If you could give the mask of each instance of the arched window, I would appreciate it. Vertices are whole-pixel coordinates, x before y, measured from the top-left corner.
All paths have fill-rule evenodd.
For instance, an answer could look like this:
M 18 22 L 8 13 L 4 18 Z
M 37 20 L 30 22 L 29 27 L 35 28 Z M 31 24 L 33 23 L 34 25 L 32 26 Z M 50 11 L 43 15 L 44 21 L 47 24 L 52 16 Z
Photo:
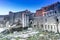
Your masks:
M 51 24 L 51 28 L 52 30 L 52 26 Z
M 45 25 L 45 30 L 47 26 L 48 25 Z
M 57 13 L 56 10 L 55 13 Z
M 48 24 L 48 28 L 49 30 L 49 26 Z
M 41 28 L 43 28 L 43 24 L 41 24 Z
M 55 30 L 55 26 L 54 24 L 54 28 Z
M 36 25 L 33 26 L 36 27 Z
M 56 15 L 55 19 L 58 24 L 59 22 L 59 20 Z
M 60 20 L 56 19 L 57 22 L 60 22 L 58 21 Z
M 47 22 L 47 19 L 45 19 L 45 22 Z

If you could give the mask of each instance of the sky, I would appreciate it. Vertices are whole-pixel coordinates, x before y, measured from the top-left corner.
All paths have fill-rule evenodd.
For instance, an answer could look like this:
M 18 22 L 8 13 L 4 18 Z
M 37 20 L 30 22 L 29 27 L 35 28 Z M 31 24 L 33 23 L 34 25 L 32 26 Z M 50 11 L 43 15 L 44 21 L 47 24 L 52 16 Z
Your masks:
M 28 10 L 32 12 L 36 12 L 36 10 L 41 9 L 41 8 L 52 4 L 59 1 L 60 3 L 60 0 L 0 0 L 0 15 L 8 15 L 9 13 L 9 11 L 16 12 L 23 11 L 27 9 Z

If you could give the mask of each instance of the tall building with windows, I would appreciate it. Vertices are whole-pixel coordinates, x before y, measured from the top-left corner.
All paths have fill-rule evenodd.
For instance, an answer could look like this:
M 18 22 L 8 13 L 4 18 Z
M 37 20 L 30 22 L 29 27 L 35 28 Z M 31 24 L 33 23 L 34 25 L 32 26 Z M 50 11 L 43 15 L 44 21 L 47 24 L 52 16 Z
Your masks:
M 38 23 L 38 27 L 39 27 L 44 30 L 56 32 L 58 32 L 56 31 L 60 32 L 60 28 L 59 30 L 60 26 L 59 28 L 60 22 L 59 24 L 60 20 L 60 2 L 56 2 L 58 3 L 55 3 L 51 5 L 45 6 L 47 7 L 42 7 L 41 9 L 36 11 L 36 14 L 35 19 L 36 19 L 38 20 L 35 20 L 36 22 L 35 26 L 36 24 L 36 27 Z M 37 17 L 38 18 L 36 18 L 36 17 Z
M 29 14 L 31 14 L 31 12 L 27 10 L 19 12 L 9 12 L 9 21 L 10 25 L 12 25 L 16 23 L 16 21 L 17 23 L 19 19 L 20 21 L 20 22 L 23 28 L 24 27 L 29 27 Z
M 34 15 L 35 14 L 27 10 L 23 11 L 17 12 L 11 12 L 10 10 L 9 15 L 0 15 L 0 27 L 9 27 L 15 25 L 19 23 L 21 26 L 22 27 L 29 27 L 32 21 Z

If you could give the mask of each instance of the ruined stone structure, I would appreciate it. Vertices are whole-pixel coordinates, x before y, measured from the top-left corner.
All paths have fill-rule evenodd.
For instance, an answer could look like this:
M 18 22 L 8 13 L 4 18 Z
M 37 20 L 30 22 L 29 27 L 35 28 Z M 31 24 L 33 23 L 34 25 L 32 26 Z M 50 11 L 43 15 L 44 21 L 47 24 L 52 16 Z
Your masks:
M 51 5 L 44 7 L 43 7 L 39 10 L 36 11 L 36 14 L 34 22 L 34 26 L 40 27 L 40 29 L 50 31 L 57 33 L 55 32 L 60 32 L 60 26 L 59 28 L 60 24 L 60 2 L 56 2 L 58 3 L 55 3 Z

